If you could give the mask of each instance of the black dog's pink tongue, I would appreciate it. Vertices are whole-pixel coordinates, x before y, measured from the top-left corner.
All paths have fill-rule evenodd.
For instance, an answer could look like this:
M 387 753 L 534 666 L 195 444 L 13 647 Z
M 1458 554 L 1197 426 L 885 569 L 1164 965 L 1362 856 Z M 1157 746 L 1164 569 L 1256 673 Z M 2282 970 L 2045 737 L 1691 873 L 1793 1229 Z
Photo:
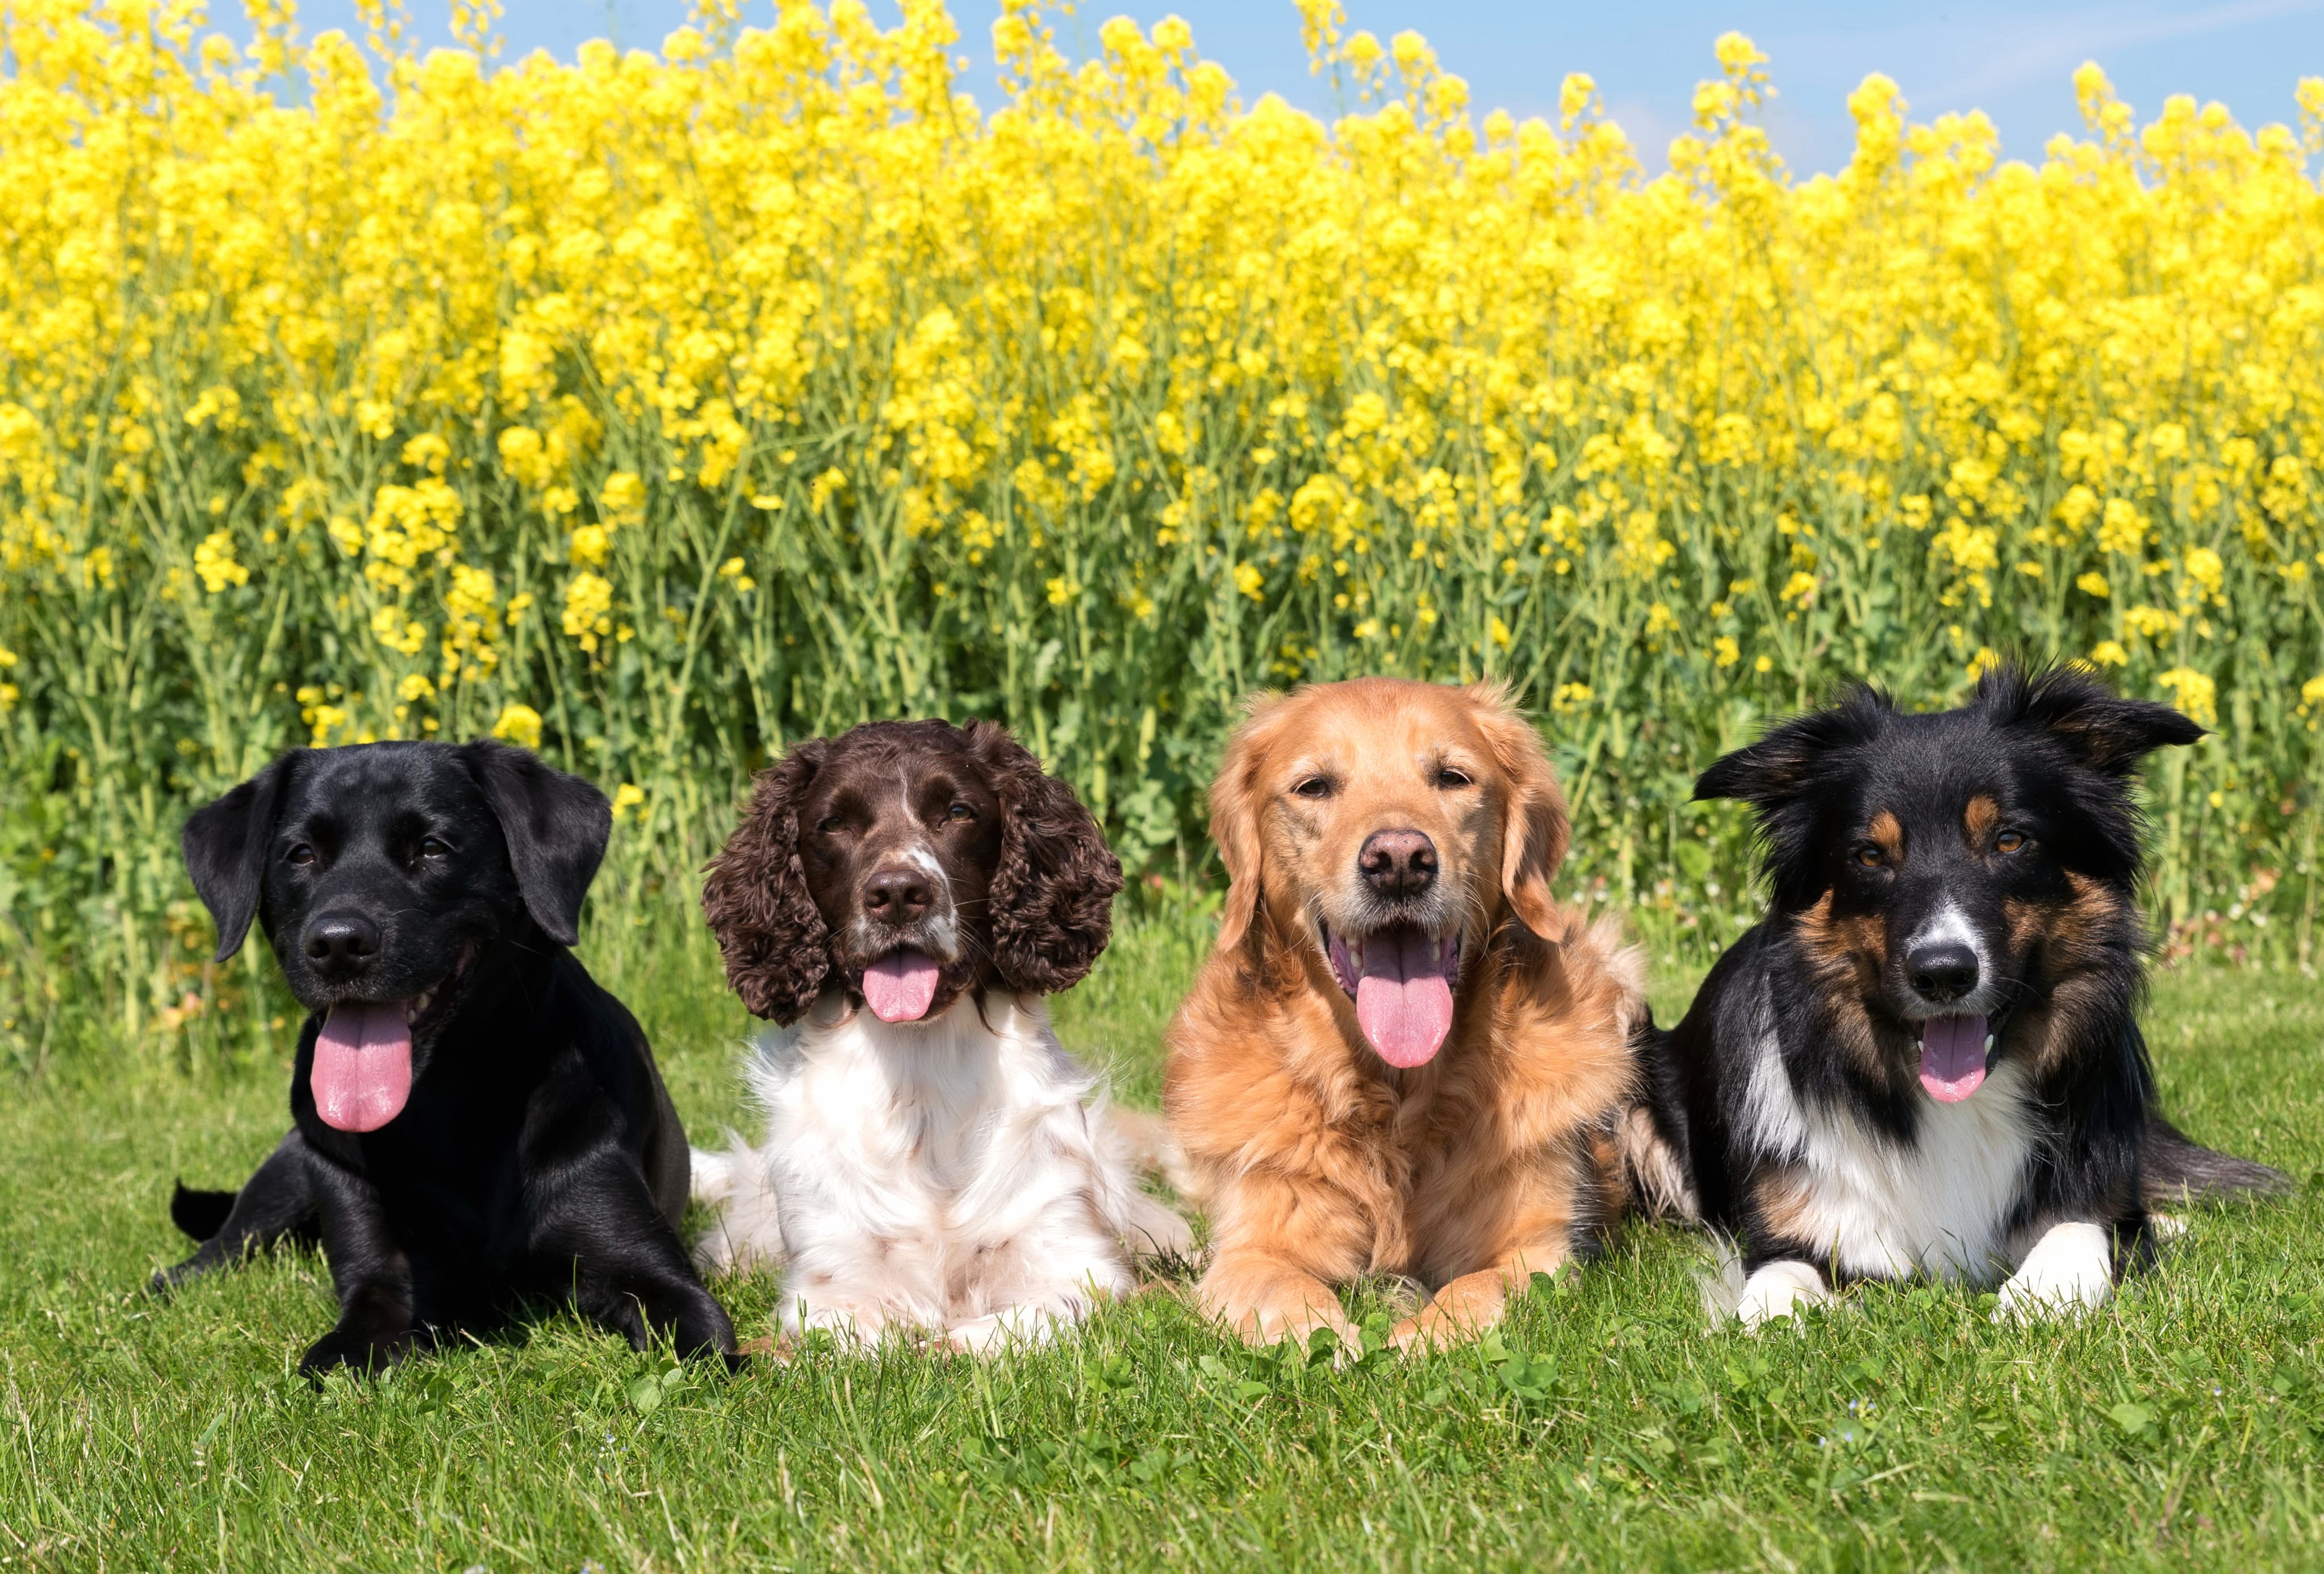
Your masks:
M 926 953 L 907 948 L 883 956 L 866 968 L 862 982 L 863 996 L 876 1016 L 884 1022 L 917 1021 L 925 1016 L 932 1001 L 940 976 L 940 965 Z
M 1963 1101 L 1974 1092 L 1987 1077 L 1989 1035 L 1987 1017 L 1981 1015 L 1959 1015 L 1929 1018 L 1923 1023 L 1920 1081 L 1932 1097 L 1947 1103 Z
M 392 1121 L 405 1106 L 412 1084 L 411 1040 L 404 1002 L 341 1004 L 332 1008 L 316 1040 L 309 1081 L 318 1116 L 334 1128 L 356 1133 L 374 1131 Z
M 1420 1066 L 1434 1057 L 1448 1035 L 1455 1014 L 1449 970 L 1452 943 L 1437 941 L 1416 926 L 1401 925 L 1374 933 L 1362 943 L 1363 970 L 1355 990 L 1356 1013 L 1365 1036 L 1382 1058 L 1402 1070 Z

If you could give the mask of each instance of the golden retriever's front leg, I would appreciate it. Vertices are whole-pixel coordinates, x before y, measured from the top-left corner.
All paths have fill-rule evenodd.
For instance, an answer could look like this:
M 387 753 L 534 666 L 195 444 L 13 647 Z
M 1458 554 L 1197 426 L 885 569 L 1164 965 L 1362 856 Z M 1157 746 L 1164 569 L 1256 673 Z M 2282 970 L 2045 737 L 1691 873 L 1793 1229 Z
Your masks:
M 1333 1285 L 1362 1271 L 1370 1238 L 1360 1217 L 1339 1192 L 1307 1176 L 1254 1171 L 1235 1177 L 1217 1192 L 1213 1264 L 1197 1287 L 1202 1310 L 1250 1344 L 1270 1344 L 1288 1338 L 1305 1341 L 1315 1328 L 1329 1328 L 1350 1347 L 1360 1348 L 1358 1331 L 1342 1312 Z
M 1205 1314 L 1225 1324 L 1248 1344 L 1268 1345 L 1288 1339 L 1304 1343 L 1315 1328 L 1329 1328 L 1345 1345 L 1360 1348 L 1359 1332 L 1345 1316 L 1331 1284 L 1294 1264 L 1252 1252 L 1220 1253 L 1198 1286 L 1199 1302 Z
M 1398 1350 L 1446 1346 L 1479 1337 L 1499 1321 L 1511 1294 L 1522 1293 L 1534 1272 L 1554 1273 L 1571 1254 L 1564 1241 L 1559 1240 L 1521 1248 L 1493 1266 L 1457 1276 L 1437 1290 L 1427 1304 L 1393 1329 L 1390 1340 Z

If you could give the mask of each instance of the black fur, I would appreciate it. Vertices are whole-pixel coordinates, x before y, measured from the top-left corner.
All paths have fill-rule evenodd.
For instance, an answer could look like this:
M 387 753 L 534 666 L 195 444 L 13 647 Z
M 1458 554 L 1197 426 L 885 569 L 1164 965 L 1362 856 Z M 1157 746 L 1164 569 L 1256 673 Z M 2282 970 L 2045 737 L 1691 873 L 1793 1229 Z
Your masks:
M 689 1148 L 641 1029 L 567 951 L 610 830 L 610 808 L 598 790 L 506 744 L 389 743 L 288 754 L 189 819 L 182 837 L 189 871 L 220 929 L 220 960 L 231 955 L 254 919 L 271 942 L 294 995 L 310 1010 L 293 1069 L 290 1133 L 235 1194 L 177 1190 L 171 1217 L 200 1248 L 154 1280 L 157 1292 L 283 1238 L 321 1240 L 342 1307 L 337 1325 L 304 1354 L 302 1372 L 383 1366 L 456 1330 L 499 1321 L 522 1296 L 565 1298 L 640 1348 L 659 1329 L 686 1354 L 735 1352 L 731 1322 L 695 1275 L 676 1231 L 687 1198 Z M 319 1029 L 335 1006 L 414 1001 L 409 1099 L 384 1124 L 360 1133 L 325 1122 L 311 1083 Z M 352 925 L 369 938 L 335 950 L 328 937 Z
M 1783 1141 L 1752 1093 L 1754 1077 L 1775 1076 L 1796 1109 L 1850 1129 L 1868 1151 L 1910 1154 L 1953 1082 L 1924 1082 L 1920 1036 L 1982 1018 L 1994 1038 L 1985 1076 L 2015 1063 L 2032 1149 L 1993 1236 L 2021 1246 L 2057 1222 L 2091 1221 L 2113 1232 L 2117 1272 L 2146 1254 L 2150 1202 L 2281 1188 L 2279 1173 L 2196 1146 L 2160 1118 L 2138 1017 L 2146 943 L 2134 895 L 2143 854 L 2129 774 L 2153 748 L 2196 741 L 2202 730 L 2171 707 L 2124 699 L 2070 669 L 2030 674 L 2006 666 L 1986 674 L 1968 706 L 1942 713 L 1906 714 L 1880 692 L 1859 686 L 1830 708 L 1788 721 L 1702 773 L 1695 796 L 1751 804 L 1764 839 L 1773 910 L 1720 960 L 1674 1030 L 1644 1029 L 1641 1042 L 1655 1137 L 1692 1192 L 1689 1210 L 1740 1241 L 1746 1272 L 1779 1258 L 1816 1264 L 1829 1283 L 1877 1273 L 1796 1229 L 1801 1147 Z

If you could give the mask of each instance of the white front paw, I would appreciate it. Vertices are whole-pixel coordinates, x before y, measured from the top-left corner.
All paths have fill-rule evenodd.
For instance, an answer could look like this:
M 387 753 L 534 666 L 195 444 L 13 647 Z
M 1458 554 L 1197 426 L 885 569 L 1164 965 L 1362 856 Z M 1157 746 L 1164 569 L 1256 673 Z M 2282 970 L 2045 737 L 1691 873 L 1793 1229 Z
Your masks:
M 1800 1305 L 1821 1303 L 1831 1296 L 1821 1273 L 1812 1265 L 1793 1259 L 1766 1263 L 1750 1275 L 1743 1288 L 1734 1312 L 1747 1330 L 1757 1329 L 1769 1321 L 1792 1316 Z
M 2106 1305 L 2114 1289 L 2112 1242 L 2108 1231 L 2098 1224 L 2077 1221 L 2053 1225 L 2027 1255 L 2015 1274 L 2001 1286 L 1994 1320 L 2061 1318 Z

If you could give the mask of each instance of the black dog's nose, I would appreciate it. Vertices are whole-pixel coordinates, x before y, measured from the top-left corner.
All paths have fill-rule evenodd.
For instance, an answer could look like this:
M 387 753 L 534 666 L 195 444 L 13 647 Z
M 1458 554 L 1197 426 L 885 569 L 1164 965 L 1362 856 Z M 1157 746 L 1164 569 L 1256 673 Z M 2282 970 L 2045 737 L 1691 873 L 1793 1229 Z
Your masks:
M 927 915 L 932 898 L 928 879 L 921 870 L 898 866 L 877 870 L 867 881 L 862 897 L 866 914 L 875 922 L 899 926 L 914 922 Z
M 1430 888 L 1438 872 L 1438 856 L 1431 840 L 1425 834 L 1412 829 L 1374 832 L 1364 842 L 1359 857 L 1359 870 L 1367 886 L 1382 897 L 1396 898 L 1416 897 Z
M 1977 956 L 1969 946 L 1956 943 L 1941 943 L 1910 951 L 1905 960 L 1909 981 L 1914 990 L 1926 1000 L 1946 1004 L 1968 995 L 1978 987 L 1979 972 Z
M 341 976 L 351 974 L 371 961 L 378 953 L 381 936 L 376 925 L 359 913 L 341 911 L 318 915 L 307 925 L 302 942 L 306 956 L 321 972 Z

